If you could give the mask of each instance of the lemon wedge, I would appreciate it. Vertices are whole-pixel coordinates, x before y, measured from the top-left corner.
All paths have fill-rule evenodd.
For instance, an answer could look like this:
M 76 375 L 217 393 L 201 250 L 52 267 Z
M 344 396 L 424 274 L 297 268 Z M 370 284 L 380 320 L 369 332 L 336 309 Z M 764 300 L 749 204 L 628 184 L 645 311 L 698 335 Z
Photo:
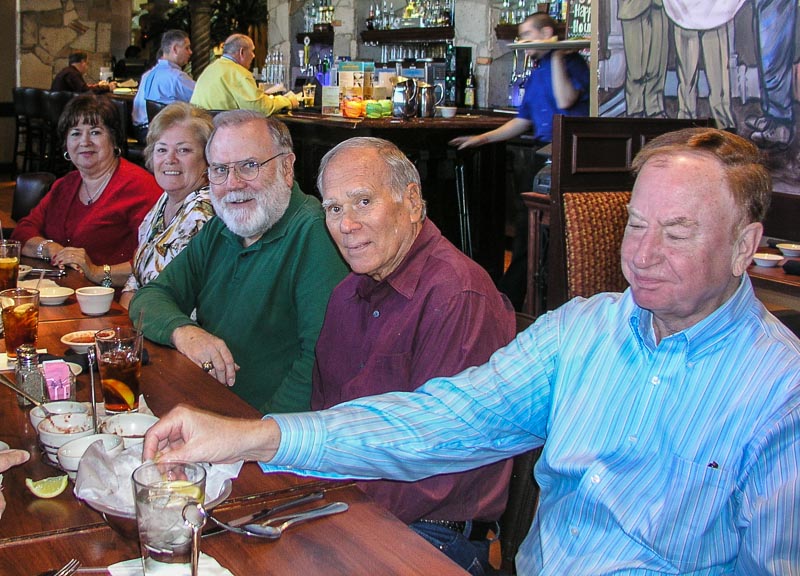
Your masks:
M 117 379 L 109 378 L 104 378 L 102 381 L 102 385 L 114 392 L 118 397 L 125 401 L 128 407 L 132 408 L 135 403 L 135 399 L 132 390 L 123 382 Z
M 25 484 L 33 494 L 40 498 L 53 498 L 63 493 L 67 486 L 68 482 L 68 475 L 50 477 L 35 481 L 30 478 L 26 478 Z
M 8 258 L 10 257 L 3 257 L 1 258 L 0 259 L 0 267 L 4 267 L 13 266 L 17 264 L 18 264 L 18 258 L 14 257 Z
M 165 486 L 170 491 L 185 496 L 190 499 L 203 502 L 204 496 L 199 486 L 195 485 L 188 481 L 184 480 L 168 481 Z
M 15 306 L 14 311 L 13 309 L 14 314 L 20 315 L 25 314 L 28 310 L 33 308 L 35 304 L 31 303 L 26 303 Z

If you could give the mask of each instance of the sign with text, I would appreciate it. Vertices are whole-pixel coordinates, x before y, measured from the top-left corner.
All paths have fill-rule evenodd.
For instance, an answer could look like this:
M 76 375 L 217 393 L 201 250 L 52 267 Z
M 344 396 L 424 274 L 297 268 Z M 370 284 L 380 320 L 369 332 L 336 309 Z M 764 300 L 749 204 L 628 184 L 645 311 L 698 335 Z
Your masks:
M 589 38 L 592 32 L 591 27 L 591 0 L 570 0 L 569 4 L 567 20 L 567 39 L 578 38 Z

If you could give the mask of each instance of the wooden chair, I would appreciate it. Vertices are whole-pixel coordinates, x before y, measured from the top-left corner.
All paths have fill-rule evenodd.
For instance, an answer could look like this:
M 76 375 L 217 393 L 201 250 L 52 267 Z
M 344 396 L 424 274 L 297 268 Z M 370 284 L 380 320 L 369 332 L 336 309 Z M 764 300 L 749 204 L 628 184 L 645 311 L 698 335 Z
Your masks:
M 56 178 L 54 174 L 47 172 L 32 172 L 30 173 L 22 173 L 17 176 L 15 189 L 13 194 L 11 216 L 13 220 L 17 222 L 29 214 L 31 210 L 35 207 L 48 192 Z
M 554 309 L 575 296 L 590 296 L 599 292 L 625 290 L 626 284 L 620 268 L 620 249 L 633 181 L 631 166 L 633 158 L 648 141 L 662 133 L 695 126 L 711 126 L 712 120 L 566 117 L 558 115 L 554 120 L 554 130 L 550 203 L 550 239 L 548 253 L 548 280 L 546 300 L 547 309 Z

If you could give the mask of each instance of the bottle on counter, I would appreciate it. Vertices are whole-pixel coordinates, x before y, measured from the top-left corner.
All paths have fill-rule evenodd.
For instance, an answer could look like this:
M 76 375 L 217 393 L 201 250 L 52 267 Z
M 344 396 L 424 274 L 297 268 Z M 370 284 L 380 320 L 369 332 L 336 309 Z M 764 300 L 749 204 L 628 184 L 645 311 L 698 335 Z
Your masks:
M 17 350 L 17 362 L 15 372 L 16 383 L 18 387 L 34 398 L 40 401 L 44 398 L 45 382 L 44 377 L 39 368 L 39 356 L 34 345 L 28 344 L 23 344 Z M 28 406 L 32 404 L 29 400 L 17 394 L 18 406 Z
M 464 106 L 467 108 L 476 108 L 476 83 L 472 61 L 470 64 L 469 72 L 465 80 L 464 93 Z

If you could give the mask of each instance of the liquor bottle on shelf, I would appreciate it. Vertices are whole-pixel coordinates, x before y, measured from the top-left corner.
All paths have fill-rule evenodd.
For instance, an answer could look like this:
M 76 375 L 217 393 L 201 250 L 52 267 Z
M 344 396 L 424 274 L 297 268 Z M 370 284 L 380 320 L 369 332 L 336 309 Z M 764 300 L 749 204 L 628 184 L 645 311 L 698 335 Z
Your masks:
M 464 106 L 467 108 L 476 108 L 476 83 L 472 61 L 470 64 L 469 72 L 465 80 L 464 93 Z

